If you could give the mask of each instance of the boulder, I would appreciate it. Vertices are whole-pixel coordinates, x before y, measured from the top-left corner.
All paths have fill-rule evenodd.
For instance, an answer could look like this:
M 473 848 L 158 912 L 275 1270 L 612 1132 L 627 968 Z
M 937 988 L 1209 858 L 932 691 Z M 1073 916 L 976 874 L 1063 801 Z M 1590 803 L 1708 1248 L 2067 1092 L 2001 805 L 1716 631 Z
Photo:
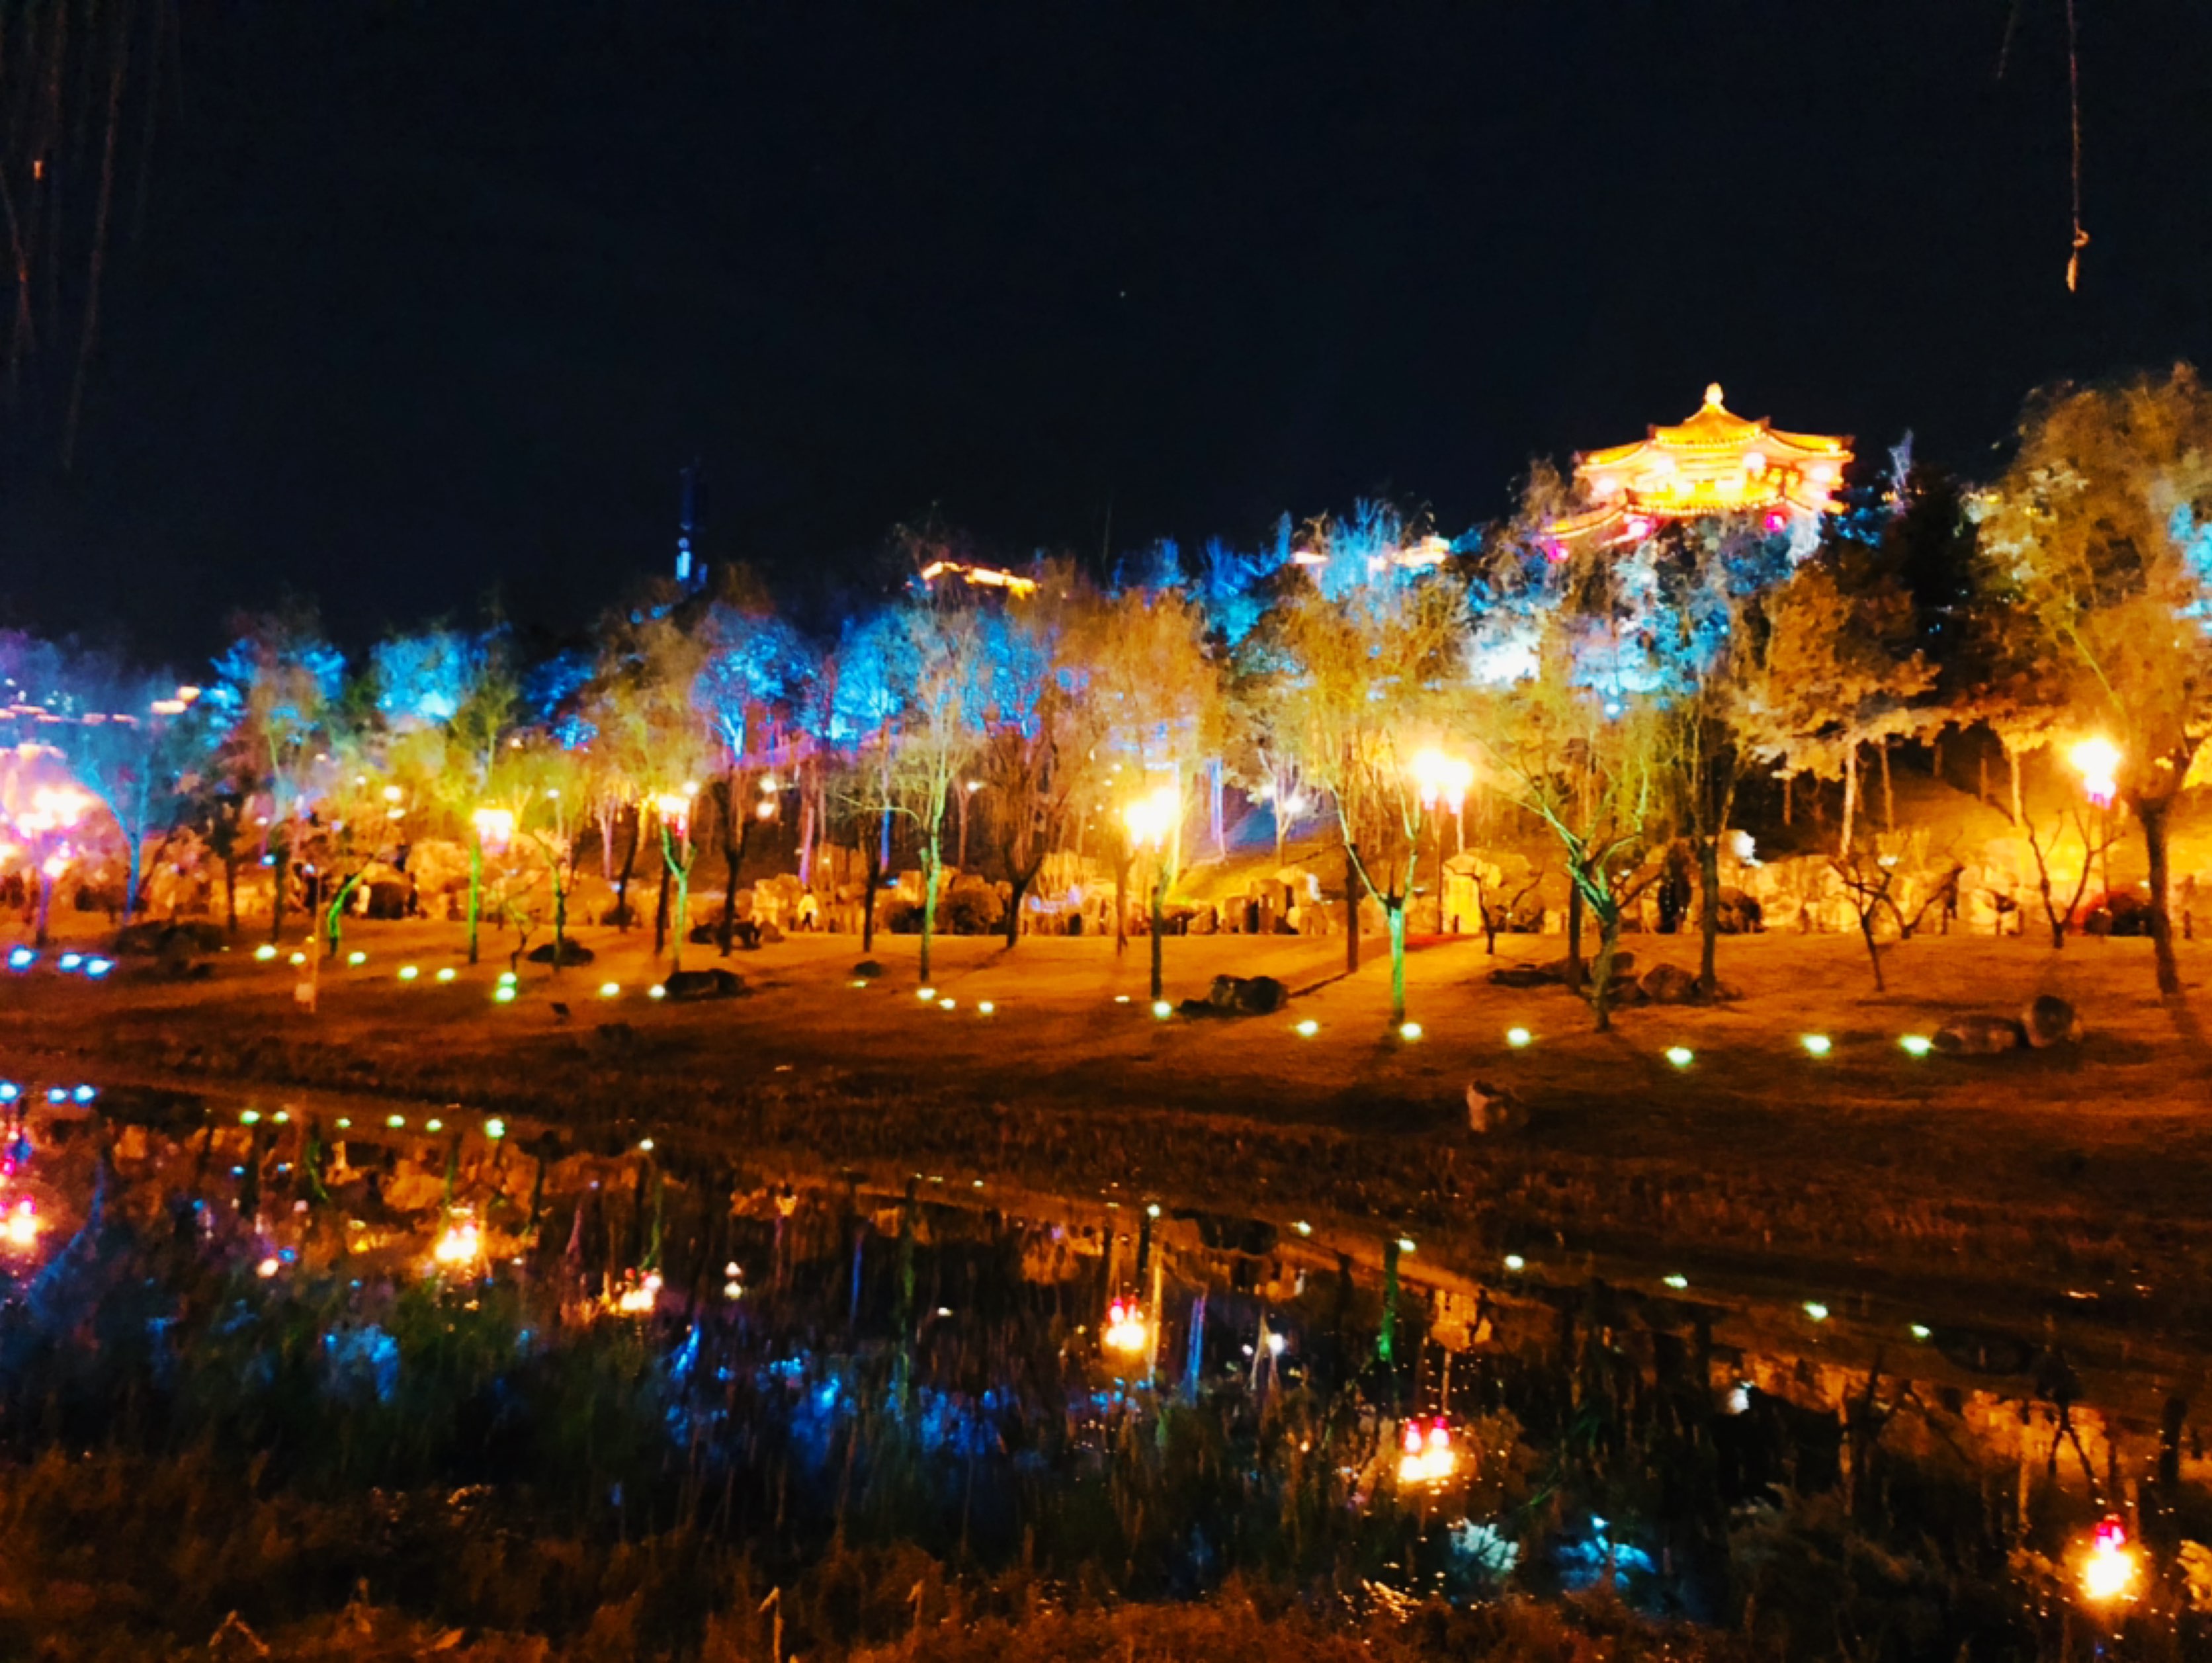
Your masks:
M 1649 1001 L 1663 1004 L 1686 1004 L 1696 1001 L 1699 996 L 1698 980 L 1692 974 L 1674 965 L 1657 964 L 1644 974 L 1638 983 L 1640 992 Z
M 222 951 L 229 939 L 222 927 L 210 923 L 190 920 L 143 920 L 121 929 L 114 937 L 112 950 L 119 955 L 143 955 L 160 957 L 173 954 L 180 944 L 185 953 Z
M 592 962 L 596 956 L 593 950 L 572 938 L 563 938 L 558 944 L 548 942 L 532 950 L 526 956 L 530 962 L 551 966 L 556 962 L 565 966 L 580 966 Z
M 1987 1014 L 1978 1014 L 1958 1018 L 1942 1027 L 1934 1037 L 1935 1047 L 1948 1054 L 1966 1056 L 1995 1055 L 2017 1048 L 2024 1042 L 2021 1023 L 2012 1017 Z
M 1465 1094 L 1470 1132 L 1481 1137 L 1522 1129 L 1528 1123 L 1527 1106 L 1511 1089 L 1478 1080 L 1468 1083 Z
M 1492 984 L 1511 988 L 1529 989 L 1556 984 L 1559 980 L 1547 967 L 1534 965 L 1511 965 L 1492 969 L 1488 978 Z
M 1266 975 L 1247 978 L 1223 974 L 1215 977 L 1206 1001 L 1215 1010 L 1238 1015 L 1268 1015 L 1281 1010 L 1288 998 L 1286 986 L 1278 980 Z
M 741 996 L 746 992 L 744 979 L 735 973 L 718 968 L 704 970 L 672 972 L 662 984 L 667 998 L 673 1001 L 690 1002 Z
M 2069 1001 L 2054 995 L 2046 994 L 2037 997 L 2021 1013 L 2020 1026 L 2028 1046 L 2038 1049 L 2079 1042 L 2084 1035 L 2081 1018 Z
M 854 978 L 869 980 L 878 978 L 884 974 L 884 968 L 880 962 L 871 959 L 865 959 L 854 966 L 849 974 Z

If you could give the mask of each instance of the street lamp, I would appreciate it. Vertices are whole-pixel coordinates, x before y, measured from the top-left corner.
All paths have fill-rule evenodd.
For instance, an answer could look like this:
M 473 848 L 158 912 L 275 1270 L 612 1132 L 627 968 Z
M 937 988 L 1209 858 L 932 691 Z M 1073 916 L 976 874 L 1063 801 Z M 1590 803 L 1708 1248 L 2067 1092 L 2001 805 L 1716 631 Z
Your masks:
M 2086 797 L 2105 818 L 2100 825 L 2105 868 L 2106 907 L 2111 908 L 2110 837 L 2109 815 L 2118 793 L 2117 773 L 2123 756 L 2118 748 L 2102 737 L 2094 737 L 2076 743 L 2068 755 L 2071 764 L 2081 776 Z M 2085 861 L 2090 853 L 2085 849 Z
M 1162 933 L 1164 894 L 1170 878 L 1167 843 L 1180 823 L 1182 810 L 1178 788 L 1171 782 L 1124 806 L 1123 817 L 1133 845 L 1152 845 L 1154 853 L 1151 908 L 1151 998 L 1157 1002 L 1163 997 Z
M 1474 765 L 1465 759 L 1453 756 L 1435 749 L 1425 749 L 1413 757 L 1410 769 L 1425 814 L 1442 806 L 1448 806 L 1458 828 L 1458 843 L 1463 852 L 1464 843 L 1463 821 L 1461 817 L 1464 798 L 1474 780 Z M 1444 857 L 1441 823 L 1437 835 L 1437 897 L 1438 934 L 1445 931 Z

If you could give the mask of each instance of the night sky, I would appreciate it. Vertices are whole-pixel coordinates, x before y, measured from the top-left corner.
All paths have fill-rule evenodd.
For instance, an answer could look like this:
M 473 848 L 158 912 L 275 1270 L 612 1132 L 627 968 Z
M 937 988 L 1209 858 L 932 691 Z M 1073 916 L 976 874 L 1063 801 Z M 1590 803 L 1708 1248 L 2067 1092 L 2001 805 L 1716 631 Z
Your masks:
M 1986 473 L 2036 384 L 2212 355 L 2212 7 L 2080 0 L 2087 227 L 2082 292 L 2069 297 L 2065 0 L 1717 3 L 911 5 L 184 0 L 181 59 L 166 70 L 143 235 L 118 244 L 82 454 L 66 482 L 19 444 L 0 497 L 0 621 L 111 632 L 187 665 L 212 648 L 231 607 L 308 595 L 347 644 L 439 614 L 470 618 L 492 589 L 526 622 L 572 628 L 671 557 L 678 466 L 704 462 L 709 556 L 744 558 L 809 606 L 879 570 L 888 529 L 937 510 L 991 551 L 1136 549 L 1158 537 L 1257 542 L 1273 522 L 1385 492 L 1455 531 L 1504 512 L 1530 458 L 1621 441 L 1688 414 L 1717 378 L 1740 413 L 1857 437 L 1863 455 L 1915 428 L 1922 455 Z

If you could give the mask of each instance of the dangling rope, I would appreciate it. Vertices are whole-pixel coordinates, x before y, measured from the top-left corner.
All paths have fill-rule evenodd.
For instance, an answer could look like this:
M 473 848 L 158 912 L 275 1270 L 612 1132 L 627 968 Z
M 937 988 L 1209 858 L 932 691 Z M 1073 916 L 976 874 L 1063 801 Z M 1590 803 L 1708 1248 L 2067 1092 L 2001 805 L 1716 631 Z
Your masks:
M 2072 243 L 2066 270 L 2066 284 L 2070 294 L 2077 289 L 2081 250 L 2087 246 L 2090 240 L 2081 223 L 2081 137 L 2075 0 L 2066 0 L 2068 40 L 2069 104 L 2071 133 Z

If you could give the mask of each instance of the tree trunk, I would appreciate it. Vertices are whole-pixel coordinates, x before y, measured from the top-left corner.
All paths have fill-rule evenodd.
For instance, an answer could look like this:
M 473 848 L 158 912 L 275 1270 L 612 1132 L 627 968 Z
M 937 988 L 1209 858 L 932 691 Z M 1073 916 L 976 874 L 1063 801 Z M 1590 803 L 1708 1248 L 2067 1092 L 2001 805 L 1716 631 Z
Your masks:
M 1355 972 L 1359 968 L 1359 892 L 1361 882 L 1355 850 L 1348 841 L 1345 844 L 1345 905 L 1347 973 Z
M 922 923 L 920 951 L 919 973 L 921 985 L 928 985 L 932 971 L 932 949 L 937 911 L 941 863 L 941 816 L 933 816 L 924 847 Z
M 481 886 L 483 859 L 482 835 L 478 833 L 472 836 L 471 846 L 470 876 L 467 911 L 467 962 L 472 966 L 478 962 Z
M 2018 826 L 2025 824 L 2022 789 L 2021 757 L 2017 750 L 2008 743 L 2005 748 L 2008 767 L 2010 792 L 2011 816 L 2014 825 Z
M 1391 993 L 1392 1004 L 1391 1025 L 1395 1028 L 1402 1026 L 1406 1021 L 1405 971 L 1407 898 L 1402 895 L 1385 901 L 1385 913 L 1391 959 Z
M 864 873 L 864 912 L 862 939 L 864 955 L 872 951 L 875 924 L 875 903 L 882 877 L 882 868 L 872 859 L 866 863 Z
M 802 889 L 811 889 L 816 818 L 814 796 L 805 785 L 802 775 L 800 788 L 801 810 L 798 857 L 798 876 Z
M 1224 771 L 1222 761 L 1218 757 L 1209 760 L 1209 811 L 1210 828 L 1218 859 L 1226 860 L 1225 822 L 1224 800 Z
M 289 867 L 289 839 L 277 840 L 275 852 L 274 883 L 270 940 L 271 945 L 280 943 Z
M 1126 926 L 1126 891 L 1132 860 L 1125 836 L 1117 840 L 1115 860 L 1115 937 L 1117 959 L 1125 950 L 1127 940 Z
M 1168 879 L 1169 866 L 1163 854 L 1156 851 L 1154 879 L 1152 887 L 1151 907 L 1151 998 L 1156 1003 L 1163 998 L 1164 902 Z
M 1701 928 L 1701 957 L 1698 986 L 1702 993 L 1710 999 L 1717 994 L 1717 954 L 1720 931 L 1721 889 L 1718 835 L 1698 838 L 1702 907 Z
M 656 958 L 668 945 L 668 929 L 670 920 L 670 893 L 672 877 L 670 861 L 664 851 L 656 907 L 653 952 Z M 664 844 L 667 837 L 665 826 L 662 830 Z
M 967 867 L 970 794 L 963 786 L 958 784 L 955 800 L 957 813 L 957 839 L 956 871 L 965 872 Z
M 1891 740 L 1886 735 L 1881 741 L 1878 751 L 1881 781 L 1883 796 L 1885 831 L 1893 835 L 1896 828 L 1890 754 Z
M 1582 947 L 1584 902 L 1582 889 L 1571 872 L 1565 963 L 1567 988 L 1571 992 L 1579 991 L 1583 984 Z
M 617 913 L 620 930 L 626 932 L 633 922 L 627 904 L 627 890 L 634 873 L 635 863 L 641 839 L 642 820 L 642 807 L 633 807 L 630 810 L 631 834 L 627 845 L 624 861 L 617 884 Z
M 234 850 L 224 854 L 223 860 L 228 933 L 234 938 L 239 932 L 236 883 L 238 866 L 238 857 Z
M 1877 992 L 1887 992 L 1878 944 L 1875 938 L 1875 927 L 1877 914 L 1875 907 L 1867 903 L 1864 897 L 1859 897 L 1856 908 L 1863 941 L 1869 954 Z
M 2163 997 L 2178 997 L 2182 991 L 2174 947 L 2171 915 L 2168 825 L 2172 798 L 2162 798 L 2154 799 L 2138 798 L 2132 804 L 2143 829 L 2148 858 L 2150 894 L 2150 919 L 2158 989 Z M 2175 778 L 2185 777 L 2186 763 L 2175 771 Z
M 1783 822 L 1786 828 L 1793 825 L 1793 799 L 1794 772 L 1785 773 L 1783 778 Z
M 1858 786 L 1858 745 L 1855 743 L 1847 746 L 1844 755 L 1844 791 L 1839 848 L 1839 857 L 1848 860 L 1850 852 L 1857 805 Z
M 1011 874 L 1009 902 L 1004 922 L 1006 944 L 1011 950 L 1018 939 L 1021 904 L 1039 867 L 1032 864 L 1026 871 L 1010 866 Z
M 1594 967 L 1590 996 L 1594 1017 L 1594 1032 L 1609 1032 L 1612 1011 L 1612 974 L 1620 932 L 1620 913 L 1618 907 L 1599 910 L 1600 943 Z

